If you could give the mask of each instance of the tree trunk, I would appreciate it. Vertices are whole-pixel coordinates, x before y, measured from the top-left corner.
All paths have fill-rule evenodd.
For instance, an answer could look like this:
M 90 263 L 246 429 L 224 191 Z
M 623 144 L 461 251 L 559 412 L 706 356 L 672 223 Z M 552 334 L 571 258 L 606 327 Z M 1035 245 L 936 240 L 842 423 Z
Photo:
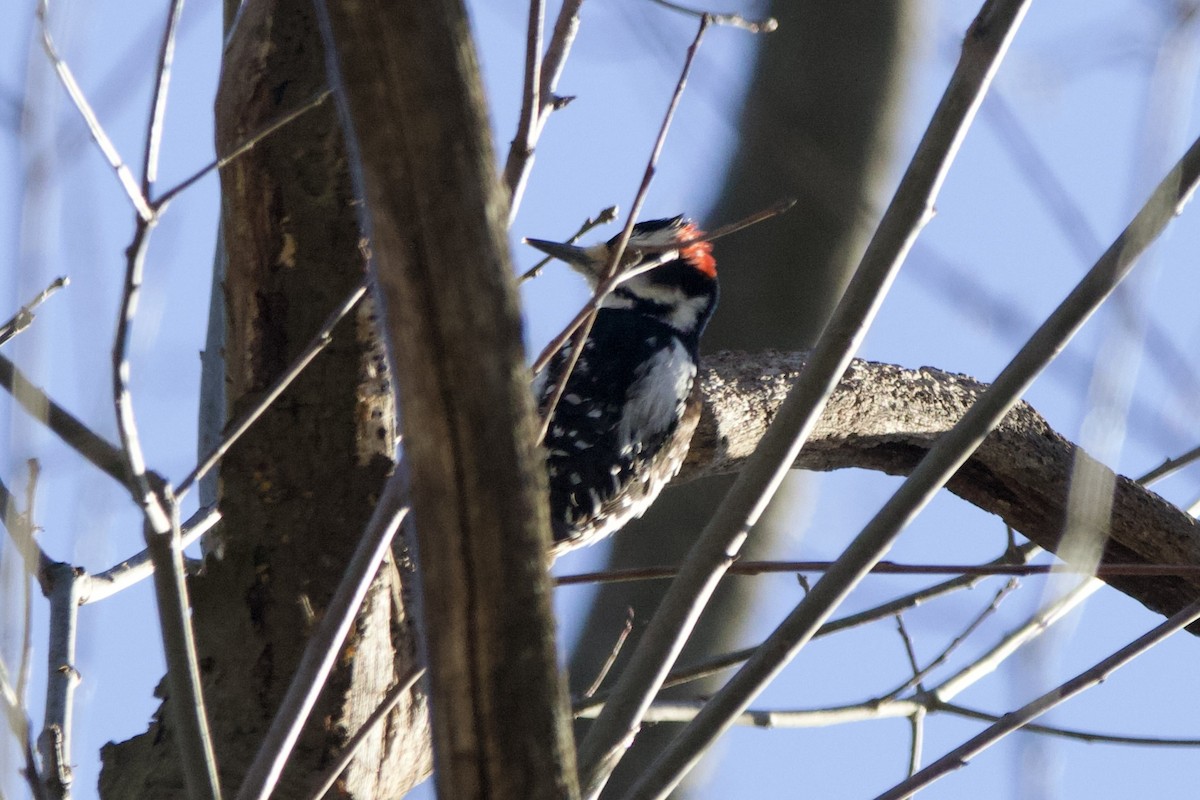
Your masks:
M 221 507 L 224 517 L 202 575 L 191 581 L 193 616 L 222 785 L 229 791 L 238 786 L 287 687 L 315 617 L 321 615 L 374 506 L 396 448 L 390 374 L 370 303 L 335 329 L 332 343 L 231 452 L 221 470 Z M 344 145 L 332 102 L 327 102 L 273 134 L 222 172 L 226 333 L 224 386 L 231 418 L 275 379 L 364 275 L 364 259 Z M 216 107 L 218 153 L 229 153 L 249 137 L 307 102 L 326 87 L 324 55 L 310 0 L 247 3 L 227 45 Z M 299 796 L 415 658 L 402 569 L 392 565 L 382 571 L 367 598 L 338 667 L 334 671 L 284 773 L 277 797 Z M 431 757 L 425 700 L 418 685 L 368 741 L 341 780 L 339 798 L 397 798 L 431 771 Z M 161 711 L 147 733 L 104 750 L 103 797 L 178 798 L 183 788 L 167 718 Z

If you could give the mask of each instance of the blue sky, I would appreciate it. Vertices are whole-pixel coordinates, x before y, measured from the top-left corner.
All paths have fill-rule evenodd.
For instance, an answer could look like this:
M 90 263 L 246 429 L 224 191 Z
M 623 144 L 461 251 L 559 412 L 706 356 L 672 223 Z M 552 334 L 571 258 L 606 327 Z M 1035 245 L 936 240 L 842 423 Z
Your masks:
M 1126 222 L 1155 181 L 1196 136 L 1196 26 L 1166 52 L 1167 3 L 1101 0 L 1092 3 L 1035 3 L 995 84 L 1018 127 L 1045 159 L 1035 178 L 1058 182 L 1099 244 L 1061 227 L 1033 187 L 1028 158 L 1014 158 L 1011 133 L 986 106 L 938 198 L 938 211 L 894 286 L 861 355 L 913 367 L 927 364 L 990 380 Z M 5 351 L 75 414 L 115 439 L 107 382 L 108 353 L 132 215 L 112 175 L 89 142 L 31 35 L 32 7 L 23 2 L 0 34 L 0 270 L 0 302 L 14 310 L 60 273 L 73 281 Z M 535 254 L 516 244 L 523 235 L 560 238 L 605 205 L 629 207 L 695 23 L 638 0 L 592 0 L 560 90 L 579 99 L 550 121 L 513 235 L 516 267 L 529 267 Z M 1107 348 L 1117 316 L 1101 312 L 1027 396 L 1063 435 L 1091 443 L 1118 472 L 1135 475 L 1197 444 L 1200 398 L 1188 390 L 1200 376 L 1196 209 L 1189 209 L 1135 275 L 1128 302 L 1182 357 L 1182 365 L 1151 356 L 1118 365 L 1133 397 L 1126 425 L 1087 423 L 1093 365 L 1118 358 Z M 156 232 L 148 264 L 148 286 L 134 342 L 134 386 L 149 462 L 176 480 L 192 467 L 199 372 L 217 208 L 217 182 L 210 178 L 177 200 Z M 871 797 L 901 777 L 907 755 L 907 722 L 897 720 L 806 731 L 735 730 L 704 765 L 705 797 Z M 1191 752 L 1073 744 L 1019 734 L 921 795 L 932 799 L 1184 795 L 1200 776 Z M 81 611 L 76 752 L 79 798 L 93 793 L 99 745 L 140 732 L 157 704 L 150 692 L 164 669 L 148 585 Z M 141 548 L 139 517 L 123 494 L 0 398 L 0 469 L 8 486 L 23 487 L 25 458 L 40 458 L 42 543 L 54 555 L 99 570 Z M 754 39 L 741 31 L 716 29 L 706 39 L 643 215 L 648 218 L 686 212 L 704 219 L 731 150 Z M 165 3 L 54 3 L 55 37 L 122 153 L 135 163 L 149 102 L 149 78 Z M 1179 636 L 1053 715 L 1054 723 L 1117 733 L 1196 736 L 1200 698 L 1192 689 L 1196 642 Z M 1158 619 L 1116 592 L 1101 591 L 1051 644 L 1010 664 L 962 698 L 966 704 L 1004 712 L 1149 629 Z M 804 707 L 861 700 L 906 677 L 899 640 L 888 624 L 813 644 L 755 706 Z M 211 113 L 220 44 L 218 4 L 197 2 L 186 7 L 168 116 L 161 184 L 183 178 L 212 157 Z M 794 534 L 780 558 L 832 558 L 898 485 L 893 478 L 850 471 L 807 480 Z M 977 9 L 974 3 L 927 0 L 912 31 L 914 57 L 897 154 L 910 154 L 954 65 L 956 41 Z M 523 4 L 472 4 L 500 157 L 513 133 L 520 95 L 525 19 Z M 891 557 L 916 562 L 987 560 L 1004 542 L 999 521 L 947 496 L 934 503 L 904 535 Z M 584 301 L 584 285 L 564 270 L 553 269 L 524 290 L 529 348 L 538 349 Z M 991 599 L 990 583 L 968 599 L 919 609 L 905 620 L 928 658 Z M 966 648 L 977 653 L 1039 603 L 1042 583 L 1031 578 Z M 771 579 L 747 636 L 765 635 L 799 597 L 793 578 Z M 927 760 L 968 738 L 979 725 L 941 717 L 928 722 Z M 852 597 L 845 610 L 864 608 L 916 586 L 902 578 L 873 578 Z M 39 602 L 31 713 L 40 724 L 45 608 Z M 24 144 L 16 137 L 9 102 L 24 89 L 37 99 Z M 1200 476 L 1192 469 L 1158 489 L 1184 506 L 1200 495 Z M 0 608 L 19 608 L 14 560 L 0 559 Z M 565 643 L 574 637 L 583 589 L 559 594 Z M 16 663 L 18 614 L 8 611 L 0 645 L 6 664 Z M 13 748 L 0 748 L 0 789 L 17 797 Z M 562 572 L 589 570 L 599 552 L 564 558 Z

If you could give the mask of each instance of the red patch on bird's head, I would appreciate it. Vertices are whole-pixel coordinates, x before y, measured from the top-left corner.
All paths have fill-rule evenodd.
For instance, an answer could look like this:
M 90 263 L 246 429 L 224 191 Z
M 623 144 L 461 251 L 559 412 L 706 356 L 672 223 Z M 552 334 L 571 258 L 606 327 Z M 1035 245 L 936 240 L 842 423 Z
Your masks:
M 716 264 L 713 256 L 711 243 L 706 241 L 696 241 L 682 247 L 680 251 L 683 258 L 697 270 L 711 278 L 716 278 Z M 688 223 L 681 228 L 681 239 L 686 240 L 702 237 L 706 234 L 694 224 Z

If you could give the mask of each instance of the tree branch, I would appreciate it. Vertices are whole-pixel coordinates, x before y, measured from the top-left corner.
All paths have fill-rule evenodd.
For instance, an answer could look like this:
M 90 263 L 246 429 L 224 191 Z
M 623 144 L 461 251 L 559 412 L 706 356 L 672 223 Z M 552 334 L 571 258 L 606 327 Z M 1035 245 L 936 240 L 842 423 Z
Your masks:
M 388 351 L 397 375 L 419 561 L 438 795 L 464 800 L 475 798 L 568 799 L 578 795 L 564 681 L 558 667 L 545 558 L 549 540 L 544 462 L 534 443 L 533 407 L 521 344 L 520 317 L 505 231 L 508 208 L 496 175 L 485 106 L 464 8 L 460 0 L 314 2 L 326 48 L 329 83 L 338 105 L 354 186 L 364 201 L 359 222 L 373 249 L 372 277 L 383 300 Z
M 843 378 L 810 439 L 792 466 L 821 472 L 852 467 L 908 475 L 935 440 L 961 418 L 987 386 L 971 378 L 927 367 L 914 370 L 856 359 Z M 1023 402 L 1014 408 L 947 485 L 950 490 L 983 510 L 996 514 L 1035 543 L 1054 552 L 1062 534 L 1073 461 L 1087 454 L 1053 430 L 1033 408 Z M 679 481 L 736 471 L 753 450 L 806 361 L 806 354 L 773 352 L 751 355 L 726 351 L 706 357 L 702 376 L 706 406 Z M 1147 564 L 1200 565 L 1200 525 L 1183 511 L 1128 478 L 1117 476 L 1104 565 Z M 1182 609 L 1200 593 L 1200 577 L 1107 575 L 1104 581 L 1165 616 Z

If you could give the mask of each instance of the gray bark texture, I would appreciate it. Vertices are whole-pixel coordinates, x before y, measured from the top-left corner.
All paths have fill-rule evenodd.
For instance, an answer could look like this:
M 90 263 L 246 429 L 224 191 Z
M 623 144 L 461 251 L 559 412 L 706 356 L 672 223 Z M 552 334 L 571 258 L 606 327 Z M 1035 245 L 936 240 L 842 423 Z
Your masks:
M 223 519 L 202 575 L 190 580 L 194 624 L 221 778 L 227 792 L 237 788 L 287 687 L 315 617 L 322 612 L 363 529 L 391 464 L 396 445 L 390 374 L 370 303 L 335 329 L 333 343 L 235 447 L 222 464 L 220 494 Z M 225 335 L 225 393 L 231 418 L 279 375 L 364 274 L 364 258 L 345 152 L 332 102 L 325 103 L 266 140 L 222 172 Z M 323 51 L 310 0 L 248 3 L 226 47 L 216 109 L 218 152 L 225 154 L 326 87 Z M 401 577 L 405 562 L 402 556 L 383 571 L 368 596 L 339 666 L 331 677 L 281 781 L 277 797 L 299 796 L 416 657 Z M 431 760 L 425 700 L 415 688 L 379 727 L 344 776 L 334 796 L 360 798 L 397 797 L 429 773 Z M 167 715 L 160 713 L 146 734 L 105 748 L 101 792 L 105 798 L 179 798 L 183 790 Z
M 971 378 L 926 367 L 916 370 L 856 360 L 843 379 L 794 466 L 799 469 L 824 471 L 854 467 L 906 476 L 916 465 L 933 441 L 959 420 L 987 386 Z M 980 508 L 997 515 L 1030 540 L 1054 552 L 1065 529 L 1068 496 L 1074 463 L 1090 456 L 1054 431 L 1027 403 L 1016 406 L 947 485 L 949 490 Z M 804 364 L 803 353 L 719 353 L 709 358 L 703 375 L 706 408 L 679 479 L 683 481 L 733 471 L 749 456 Z M 1113 504 L 1102 564 L 1147 564 L 1200 567 L 1200 522 L 1152 492 L 1096 463 L 1095 478 L 1114 477 Z M 1200 569 L 1195 577 L 1153 576 L 1115 576 L 1105 582 L 1156 612 L 1169 616 L 1192 602 L 1200 591 Z M 1200 634 L 1200 624 L 1188 629 Z
M 365 202 L 364 229 L 370 232 L 373 274 L 381 296 L 388 350 L 396 371 L 419 560 L 423 641 L 430 695 L 438 796 L 463 800 L 567 800 L 578 796 L 566 685 L 558 664 L 546 553 L 550 543 L 546 477 L 522 344 L 520 311 L 506 232 L 509 205 L 500 184 L 474 49 L 462 0 L 343 0 L 328 4 L 335 53 L 345 100 L 343 117 L 358 164 L 354 174 Z

